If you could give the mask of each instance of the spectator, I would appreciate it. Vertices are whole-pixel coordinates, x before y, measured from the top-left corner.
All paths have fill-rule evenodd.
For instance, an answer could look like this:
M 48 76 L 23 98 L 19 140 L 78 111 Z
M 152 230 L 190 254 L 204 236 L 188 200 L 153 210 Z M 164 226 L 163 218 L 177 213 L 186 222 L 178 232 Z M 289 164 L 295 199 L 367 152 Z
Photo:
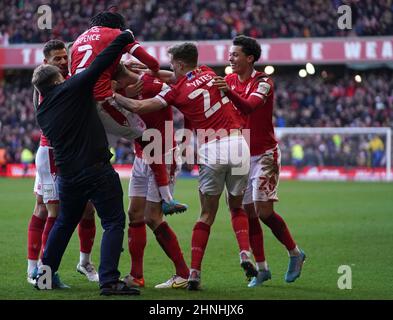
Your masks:
M 7 158 L 7 151 L 5 147 L 0 143 L 0 176 L 4 176 L 6 172 Z
M 180 0 L 176 1 L 168 0 L 139 0 L 129 1 L 118 1 L 118 10 L 125 16 L 131 27 L 141 40 L 147 41 L 162 40 L 205 40 L 230 39 L 240 33 L 257 38 L 325 37 L 388 35 L 393 35 L 393 7 L 391 1 L 381 0 L 366 1 L 330 0 L 297 1 L 279 0 L 251 0 L 238 2 L 221 0 L 217 1 L 202 0 L 194 1 Z M 38 43 L 45 42 L 52 38 L 58 38 L 66 42 L 72 41 L 88 27 L 88 18 L 108 7 L 114 1 L 106 0 L 99 1 L 79 0 L 51 0 L 53 30 L 41 30 L 36 27 L 37 10 L 43 1 L 36 0 L 30 1 L 0 1 L 0 36 L 10 43 Z M 354 29 L 350 30 L 341 30 L 337 28 L 337 7 L 351 2 Z
M 292 164 L 297 167 L 299 168 L 302 166 L 304 157 L 304 152 L 302 144 L 301 145 L 300 141 L 298 141 L 292 146 L 291 151 L 292 149 Z
M 384 144 L 380 137 L 376 135 L 376 136 L 373 137 L 369 143 L 369 147 L 371 151 L 371 155 L 372 163 L 371 162 L 372 167 L 376 167 L 380 166 L 382 158 L 383 158 L 384 154 Z
M 24 148 L 21 153 L 21 162 L 23 165 L 23 175 L 24 177 L 27 176 L 29 166 L 34 160 L 34 156 L 32 152 L 27 148 Z
M 392 71 L 387 69 L 378 69 L 362 72 L 362 83 L 353 83 L 350 69 L 341 74 L 336 72 L 334 79 L 326 79 L 317 75 L 300 78 L 293 72 L 287 70 L 283 73 L 276 73 L 272 76 L 277 84 L 275 107 L 274 111 L 275 123 L 277 127 L 382 127 L 393 127 L 393 82 Z M 37 150 L 40 133 L 37 127 L 32 106 L 31 71 L 5 71 L 4 81 L 0 82 L 0 141 L 6 149 L 9 163 L 21 163 L 21 150 L 26 147 L 32 150 Z M 311 138 L 304 136 L 296 137 L 303 146 L 304 157 L 302 165 L 320 165 L 371 166 L 373 161 L 369 144 L 371 137 L 357 135 L 353 136 L 316 135 Z M 133 162 L 133 144 L 121 138 L 115 148 L 115 164 L 128 164 Z M 295 142 L 293 136 L 285 136 L 281 139 L 282 149 L 282 165 L 288 165 L 292 163 L 291 147 Z M 183 127 L 183 116 L 174 108 L 175 130 Z M 383 166 L 383 155 L 378 165 Z M 382 108 L 377 102 L 384 104 Z M 384 137 L 380 137 L 384 145 Z M 379 162 L 374 159 L 374 165 Z

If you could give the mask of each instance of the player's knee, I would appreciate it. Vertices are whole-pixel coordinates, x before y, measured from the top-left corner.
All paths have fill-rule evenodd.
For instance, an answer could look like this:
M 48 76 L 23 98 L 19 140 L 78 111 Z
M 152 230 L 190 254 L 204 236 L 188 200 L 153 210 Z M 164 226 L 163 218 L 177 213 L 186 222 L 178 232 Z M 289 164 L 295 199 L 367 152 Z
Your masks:
M 245 211 L 247 214 L 247 215 L 250 219 L 258 217 L 258 215 L 256 211 L 253 203 L 249 204 L 246 204 L 243 206 Z
M 48 213 L 48 217 L 55 218 L 58 216 L 59 210 L 59 204 L 57 203 L 49 203 L 51 204 L 46 204 L 46 208 Z
M 34 215 L 41 219 L 46 219 L 48 215 L 48 212 L 46 207 L 44 203 L 37 203 L 34 210 Z
M 134 223 L 143 222 L 144 220 L 144 211 L 138 208 L 134 207 L 131 206 L 128 210 L 128 214 L 129 220 L 130 223 Z
M 152 217 L 153 216 L 148 216 L 144 218 L 145 223 L 149 226 L 150 229 L 154 231 L 163 221 L 163 219 L 156 216 Z
M 271 202 L 258 202 L 256 207 L 258 216 L 263 220 L 261 221 L 263 221 L 269 218 L 273 213 L 274 212 L 273 207 L 273 203 Z

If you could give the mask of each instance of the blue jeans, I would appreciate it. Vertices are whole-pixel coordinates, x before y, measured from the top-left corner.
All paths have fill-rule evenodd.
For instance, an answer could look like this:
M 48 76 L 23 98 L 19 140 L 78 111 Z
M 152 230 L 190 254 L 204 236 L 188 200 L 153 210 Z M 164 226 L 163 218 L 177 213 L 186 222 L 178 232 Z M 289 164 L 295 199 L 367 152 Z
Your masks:
M 107 164 L 99 164 L 85 169 L 73 175 L 58 175 L 58 183 L 60 202 L 60 210 L 59 215 L 49 235 L 42 260 L 43 264 L 51 267 L 53 273 L 58 270 L 62 257 L 70 239 L 76 227 L 80 221 L 85 207 L 88 200 L 92 201 L 101 220 L 101 224 L 104 230 L 101 245 L 100 263 L 99 272 L 100 286 L 119 280 L 120 274 L 118 267 L 123 242 L 125 223 L 125 216 L 123 204 L 123 193 L 119 177 L 111 165 Z

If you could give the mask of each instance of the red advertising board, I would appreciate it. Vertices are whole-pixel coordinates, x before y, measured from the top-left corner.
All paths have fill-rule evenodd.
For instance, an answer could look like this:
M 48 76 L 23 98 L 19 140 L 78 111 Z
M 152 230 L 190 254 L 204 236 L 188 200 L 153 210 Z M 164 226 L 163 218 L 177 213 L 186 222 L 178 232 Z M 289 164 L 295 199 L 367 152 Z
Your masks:
M 262 55 L 259 63 L 264 65 L 267 64 L 277 65 L 282 64 L 303 64 L 309 62 L 316 64 L 364 63 L 383 62 L 393 62 L 393 37 L 352 37 L 348 38 L 308 38 L 286 39 L 259 39 L 262 51 Z M 41 63 L 43 59 L 42 50 L 42 44 L 32 45 L 25 45 L 13 45 L 5 47 L 0 47 L 0 63 L 3 68 L 32 68 Z M 219 66 L 228 65 L 228 54 L 231 44 L 231 40 L 221 40 L 219 41 L 201 41 L 197 42 L 199 49 L 199 60 L 201 64 L 205 64 L 213 66 Z M 178 42 L 143 42 L 142 44 L 147 50 L 150 53 L 158 59 L 163 66 L 167 66 L 169 63 L 167 53 L 167 48 Z
M 281 168 L 280 179 L 283 180 L 298 180 L 321 181 L 325 180 L 330 181 L 381 181 L 385 180 L 386 174 L 386 168 L 357 168 L 347 169 L 343 167 L 306 167 L 299 169 L 293 166 L 284 166 Z M 34 165 L 29 165 L 28 169 L 26 172 L 22 164 L 8 164 L 5 176 L 14 178 L 27 177 L 35 177 L 35 169 Z M 118 172 L 120 177 L 124 179 L 129 179 L 132 167 L 131 165 L 114 165 L 115 170 Z M 184 176 L 190 177 L 197 176 L 197 165 L 195 170 L 188 174 Z

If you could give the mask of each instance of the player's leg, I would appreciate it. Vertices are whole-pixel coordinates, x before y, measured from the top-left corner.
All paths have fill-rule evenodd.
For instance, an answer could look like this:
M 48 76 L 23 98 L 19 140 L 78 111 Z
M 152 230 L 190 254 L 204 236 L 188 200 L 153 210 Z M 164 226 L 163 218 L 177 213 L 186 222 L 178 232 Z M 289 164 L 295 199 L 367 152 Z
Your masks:
M 282 217 L 274 211 L 274 202 L 278 201 L 278 196 L 277 191 L 279 179 L 280 165 L 280 151 L 277 146 L 276 148 L 269 150 L 263 154 L 258 162 L 259 165 L 257 174 L 259 178 L 253 181 L 253 198 L 258 216 L 272 231 L 274 235 L 286 248 L 290 257 L 287 274 L 284 279 L 288 282 L 294 282 L 300 274 L 305 257 L 304 252 L 298 248 L 291 234 L 287 225 Z
M 258 200 L 256 203 L 256 209 L 258 213 L 261 220 L 269 227 L 276 238 L 285 246 L 288 251 L 288 254 L 290 258 L 287 272 L 285 276 L 285 282 L 293 282 L 300 276 L 303 264 L 306 257 L 304 253 L 296 244 L 287 225 L 284 220 L 280 215 L 275 212 L 274 207 L 274 202 L 270 201 L 263 202 Z
M 271 278 L 271 274 L 269 269 L 265 258 L 263 233 L 261 225 L 258 216 L 256 212 L 252 195 L 252 182 L 254 179 L 254 173 L 256 165 L 256 161 L 251 159 L 250 173 L 248 178 L 247 187 L 244 194 L 243 201 L 243 206 L 246 212 L 248 217 L 249 227 L 249 234 L 250 246 L 256 263 L 256 267 L 258 271 L 258 275 L 255 277 L 253 277 L 247 287 L 254 287 L 263 284 L 263 282 Z
M 57 218 L 59 211 L 59 197 L 56 179 L 56 168 L 54 162 L 53 148 L 45 146 L 41 146 L 37 152 L 36 158 L 37 172 L 40 178 L 43 201 L 45 204 L 48 214 L 44 229 L 42 235 L 41 257 L 43 253 L 49 234 L 53 227 Z
M 81 220 L 78 226 L 78 232 L 80 243 L 80 259 L 77 265 L 76 270 L 80 273 L 86 276 L 89 281 L 97 282 L 99 281 L 97 272 L 94 265 L 91 260 L 91 253 L 94 242 L 96 232 L 95 217 L 95 210 L 93 204 L 89 201 L 86 206 Z
M 45 204 L 43 202 L 42 195 L 36 194 L 36 200 L 33 214 L 29 222 L 28 229 L 28 256 L 27 281 L 32 284 L 34 283 L 34 279 L 36 275 L 34 273 L 37 267 L 41 248 L 42 242 L 42 234 L 44 230 L 45 224 L 47 217 L 47 212 Z M 35 179 L 38 180 L 38 174 Z
M 225 184 L 225 169 L 218 167 L 213 169 L 202 163 L 199 168 L 199 192 L 201 208 L 200 216 L 193 229 L 191 244 L 191 263 L 187 289 L 190 290 L 196 290 L 200 289 L 202 260 L 205 252 L 210 234 L 211 227 L 215 219 L 219 204 L 219 200 Z
M 145 283 L 143 269 L 144 252 L 147 242 L 146 231 L 146 227 L 144 219 L 144 213 L 146 202 L 146 198 L 142 196 L 131 196 L 129 199 L 128 218 L 129 216 L 128 239 L 128 247 L 131 259 L 131 266 L 130 273 L 124 277 L 124 281 L 131 286 L 145 287 Z
M 157 183 L 151 169 L 149 169 L 147 201 L 145 211 L 145 219 L 146 223 L 153 232 L 157 241 L 170 260 L 173 262 L 176 271 L 174 276 L 173 276 L 166 282 L 156 285 L 155 288 L 185 288 L 187 285 L 189 270 L 184 258 L 176 235 L 166 221 L 164 221 L 162 208 L 161 205 L 161 197 Z
M 242 206 L 244 193 L 246 189 L 248 180 L 250 165 L 250 152 L 246 140 L 240 135 L 234 135 L 221 140 L 220 145 L 221 150 L 223 150 L 229 155 L 228 164 L 225 175 L 225 182 L 228 193 L 228 205 L 230 210 L 231 216 L 232 227 L 235 233 L 239 248 L 240 264 L 244 270 L 247 277 L 250 278 L 257 275 L 257 271 L 251 258 L 249 232 L 248 216 Z
M 48 214 L 44 229 L 42 236 L 42 238 L 41 257 L 42 257 L 44 252 L 49 235 L 57 219 L 59 211 L 59 204 L 58 202 L 54 202 L 48 203 L 44 196 L 44 200 Z
M 263 232 L 253 203 L 249 204 L 244 204 L 244 208 L 248 216 L 249 226 L 249 232 L 250 244 L 255 261 L 258 274 L 256 277 L 253 277 L 247 287 L 253 287 L 261 285 L 267 280 L 271 279 L 271 273 L 268 266 L 267 262 L 265 258 L 264 247 L 264 243 Z
M 197 290 L 200 288 L 202 263 L 203 258 L 207 245 L 210 234 L 211 227 L 214 222 L 218 208 L 220 195 L 209 195 L 200 191 L 200 195 L 201 211 L 200 216 L 197 222 L 194 226 L 192 235 L 191 246 L 191 262 L 187 290 Z
M 248 218 L 247 214 L 243 208 L 242 203 L 243 195 L 236 195 L 237 192 L 234 192 L 234 189 L 227 185 L 228 191 L 228 205 L 230 210 L 232 227 L 235 233 L 239 249 L 240 265 L 244 270 L 247 278 L 250 279 L 253 277 L 257 276 L 257 270 L 252 260 L 251 255 L 250 249 L 249 226 Z M 240 189 L 236 189 L 240 191 L 241 193 Z
M 162 200 L 162 210 L 165 215 L 171 215 L 175 213 L 181 213 L 187 210 L 188 206 L 174 199 L 171 190 L 171 176 L 175 173 L 171 171 L 176 171 L 177 164 L 175 163 L 175 159 L 176 158 L 172 157 L 172 163 L 170 172 L 168 172 L 168 165 L 165 160 L 166 160 L 166 156 L 164 154 L 162 157 L 162 163 L 157 163 L 153 162 L 148 165 L 153 172 L 156 183 L 158 186 L 159 192 Z M 151 142 L 148 141 L 144 141 L 140 138 L 135 139 L 143 148 Z
M 130 179 L 128 193 L 129 197 L 128 218 L 129 216 L 128 237 L 128 248 L 131 259 L 131 264 L 130 273 L 124 277 L 124 281 L 130 286 L 135 286 L 144 287 L 145 283 L 143 273 L 143 266 L 144 252 L 147 240 L 146 235 L 146 228 L 144 218 L 144 214 L 146 202 L 146 196 L 148 187 L 147 176 L 147 165 L 144 164 L 142 158 L 136 157 L 133 165 L 131 178 Z

